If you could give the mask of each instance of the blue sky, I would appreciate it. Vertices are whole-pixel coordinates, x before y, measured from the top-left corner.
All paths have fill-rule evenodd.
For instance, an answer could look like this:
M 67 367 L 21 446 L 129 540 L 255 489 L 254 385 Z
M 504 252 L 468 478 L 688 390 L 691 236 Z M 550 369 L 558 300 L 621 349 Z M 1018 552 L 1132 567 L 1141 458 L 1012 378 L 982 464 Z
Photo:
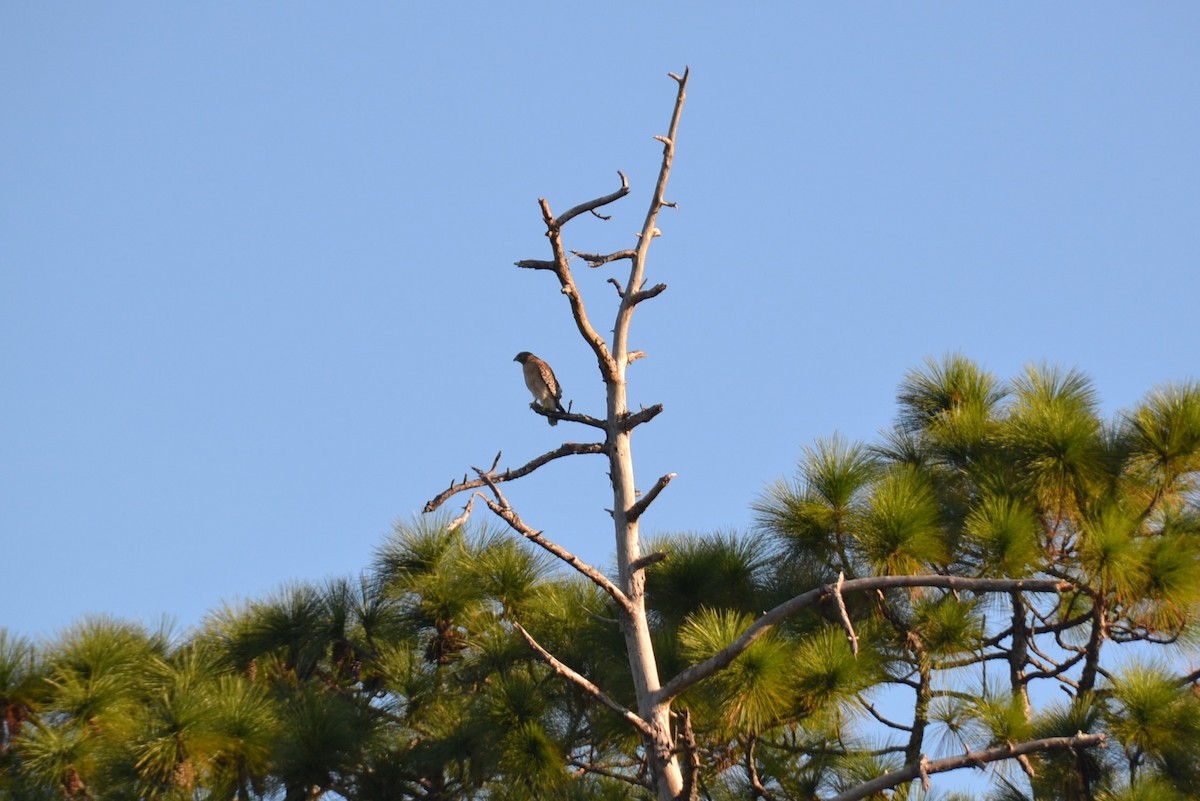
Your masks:
M 602 414 L 602 384 L 550 274 L 515 269 L 513 261 L 547 256 L 537 197 L 559 210 L 615 189 L 620 168 L 634 188 L 607 222 L 582 217 L 567 228 L 567 247 L 595 252 L 631 246 L 654 178 L 675 88 L 666 72 L 693 69 L 666 212 L 648 273 L 670 289 L 637 310 L 632 344 L 650 355 L 631 369 L 631 399 L 667 410 L 634 438 L 641 485 L 671 471 L 679 475 L 643 520 L 651 533 L 748 528 L 751 503 L 769 481 L 791 474 L 804 445 L 835 431 L 867 440 L 893 420 L 896 384 L 927 356 L 958 350 L 1007 378 L 1031 361 L 1076 366 L 1091 374 L 1109 412 L 1133 404 L 1155 383 L 1198 377 L 1200 261 L 1200 6 L 1190 3 L 688 4 L 5 3 L 0 4 L 0 532 L 6 592 L 0 627 L 46 637 L 90 612 L 191 626 L 220 604 L 263 595 L 285 582 L 359 572 L 396 520 L 407 520 L 452 479 L 503 451 L 508 466 L 589 432 L 533 416 L 513 354 L 528 349 L 550 360 L 576 409 Z M 612 550 L 603 461 L 592 456 L 553 466 L 508 491 L 522 516 L 586 558 L 605 564 Z M 606 274 L 578 269 L 597 328 L 608 329 L 615 305 Z

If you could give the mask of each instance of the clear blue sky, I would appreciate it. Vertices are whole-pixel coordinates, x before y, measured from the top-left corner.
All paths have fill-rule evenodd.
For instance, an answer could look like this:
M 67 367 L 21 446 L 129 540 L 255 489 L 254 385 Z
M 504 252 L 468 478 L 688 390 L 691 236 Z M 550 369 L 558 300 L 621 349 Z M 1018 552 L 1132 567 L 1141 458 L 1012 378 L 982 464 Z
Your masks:
M 633 401 L 667 408 L 634 439 L 641 485 L 668 471 L 680 474 L 644 519 L 651 532 L 746 528 L 763 485 L 791 473 L 804 445 L 836 430 L 865 439 L 893 421 L 896 383 L 925 357 L 960 350 L 1006 378 L 1032 360 L 1080 367 L 1092 376 L 1110 413 L 1133 403 L 1155 383 L 1197 377 L 1200 360 L 1200 5 L 1193 3 L 812 4 L 480 3 L 8 3 L 0 4 L 0 562 L 5 590 L 0 626 L 46 637 L 90 612 L 190 626 L 223 602 L 259 596 L 287 581 L 359 572 L 395 521 L 409 519 L 442 487 L 502 449 L 508 466 L 588 432 L 533 416 L 513 354 L 528 349 L 551 361 L 577 410 L 603 413 L 602 384 L 550 274 L 515 269 L 513 261 L 548 254 L 536 200 L 544 195 L 556 211 L 614 189 L 621 168 L 634 188 L 607 223 L 583 218 L 568 227 L 568 247 L 600 251 L 631 246 L 653 181 L 675 88 L 665 73 L 693 68 L 669 195 L 680 207 L 662 218 L 648 277 L 670 288 L 635 315 L 633 344 L 650 355 L 631 369 Z M 603 461 L 589 456 L 510 487 L 521 515 L 585 557 L 604 564 L 612 551 Z M 609 328 L 614 295 L 601 274 L 580 270 L 594 319 Z

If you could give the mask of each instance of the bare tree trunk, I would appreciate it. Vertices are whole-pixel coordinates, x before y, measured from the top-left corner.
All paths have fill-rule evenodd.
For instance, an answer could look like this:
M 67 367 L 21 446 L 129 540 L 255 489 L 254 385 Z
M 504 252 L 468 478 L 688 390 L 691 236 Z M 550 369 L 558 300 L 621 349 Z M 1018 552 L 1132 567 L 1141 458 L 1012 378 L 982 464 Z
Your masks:
M 623 364 L 619 369 L 617 380 L 609 384 L 610 464 L 614 496 L 613 514 L 617 551 L 619 585 L 629 602 L 621 621 L 638 705 L 638 713 L 653 732 L 646 737 L 647 752 L 659 799 L 669 801 L 680 798 L 684 791 L 683 777 L 674 751 L 669 703 L 657 702 L 660 681 L 645 604 L 645 574 L 636 564 L 641 557 L 639 523 L 628 514 L 636 502 L 633 463 L 629 432 L 618 429 L 627 412 Z
M 678 83 L 677 99 L 667 135 L 659 138 L 664 147 L 659 175 L 641 232 L 627 283 L 623 291 L 613 332 L 612 358 L 616 369 L 607 384 L 607 435 L 614 499 L 613 514 L 620 585 L 629 602 L 623 622 L 623 628 L 640 715 L 652 731 L 647 747 L 658 796 L 663 801 L 679 799 L 684 791 L 684 781 L 674 749 L 670 715 L 670 701 L 659 701 L 660 680 L 645 605 L 645 575 L 639 564 L 641 557 L 638 518 L 644 506 L 638 504 L 631 443 L 632 428 L 627 427 L 628 410 L 626 372 L 631 361 L 629 351 L 629 329 L 635 307 L 643 297 L 645 262 L 650 243 L 659 232 L 655 224 L 659 213 L 666 203 L 664 194 L 673 161 L 675 140 L 686 93 L 688 70 L 681 77 L 675 76 Z M 658 285 L 652 292 L 660 292 L 666 286 Z

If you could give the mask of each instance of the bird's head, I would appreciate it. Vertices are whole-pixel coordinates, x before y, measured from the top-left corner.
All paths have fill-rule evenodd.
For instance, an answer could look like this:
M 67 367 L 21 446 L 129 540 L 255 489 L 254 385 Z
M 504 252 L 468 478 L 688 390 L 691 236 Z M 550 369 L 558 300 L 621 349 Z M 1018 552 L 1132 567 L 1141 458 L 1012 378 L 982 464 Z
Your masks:
M 524 364 L 532 355 L 531 353 L 526 351 L 522 351 L 514 357 L 514 361 Z

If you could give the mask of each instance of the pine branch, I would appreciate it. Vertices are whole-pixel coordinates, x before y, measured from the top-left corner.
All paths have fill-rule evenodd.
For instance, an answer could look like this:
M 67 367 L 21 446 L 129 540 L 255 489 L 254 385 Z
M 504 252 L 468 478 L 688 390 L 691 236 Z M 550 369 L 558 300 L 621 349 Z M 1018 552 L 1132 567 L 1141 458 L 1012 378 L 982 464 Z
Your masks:
M 1103 734 L 1086 735 L 1081 733 L 1071 737 L 1061 737 L 1033 740 L 936 760 L 929 760 L 923 756 L 920 762 L 878 777 L 835 796 L 827 801 L 856 801 L 907 782 L 920 778 L 927 782 L 930 775 L 966 767 L 982 767 L 988 763 L 1012 758 L 1020 760 L 1031 754 L 1060 750 L 1079 750 L 1103 746 L 1107 736 Z
M 655 695 L 655 703 L 665 703 L 700 681 L 725 668 L 769 630 L 787 618 L 833 595 L 834 585 L 826 585 L 809 591 L 784 602 L 762 615 L 731 644 L 713 656 L 682 671 L 661 687 Z M 875 576 L 845 581 L 841 589 L 842 593 L 913 587 L 933 587 L 980 592 L 1007 592 L 1015 590 L 1034 592 L 1061 592 L 1067 585 L 1055 579 L 977 579 L 952 576 L 920 575 L 916 576 Z

